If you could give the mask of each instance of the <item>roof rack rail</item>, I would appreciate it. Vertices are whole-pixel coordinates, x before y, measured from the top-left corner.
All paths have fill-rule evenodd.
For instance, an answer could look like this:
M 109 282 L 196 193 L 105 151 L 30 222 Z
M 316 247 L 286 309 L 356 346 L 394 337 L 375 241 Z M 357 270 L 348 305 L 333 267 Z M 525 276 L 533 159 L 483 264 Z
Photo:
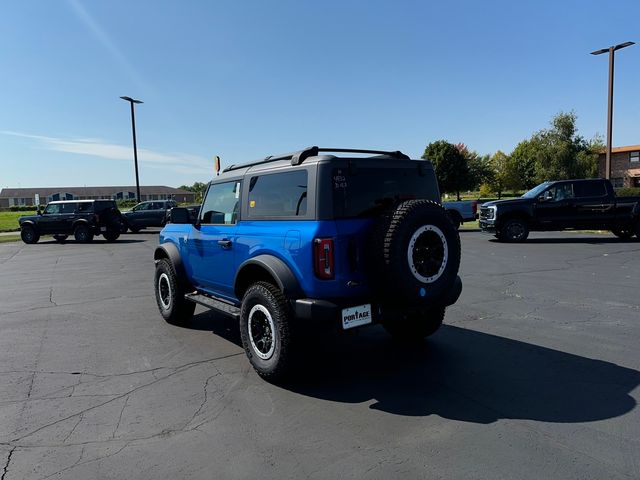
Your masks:
M 316 156 L 321 152 L 350 153 L 359 153 L 383 155 L 399 159 L 410 159 L 410 157 L 399 151 L 390 151 L 359 149 L 331 148 L 322 148 L 313 146 L 299 151 L 275 156 L 269 156 L 257 161 L 238 165 L 232 165 L 224 169 L 224 172 L 242 168 L 249 167 L 279 160 L 291 160 L 291 165 L 298 165 L 304 162 L 308 158 Z

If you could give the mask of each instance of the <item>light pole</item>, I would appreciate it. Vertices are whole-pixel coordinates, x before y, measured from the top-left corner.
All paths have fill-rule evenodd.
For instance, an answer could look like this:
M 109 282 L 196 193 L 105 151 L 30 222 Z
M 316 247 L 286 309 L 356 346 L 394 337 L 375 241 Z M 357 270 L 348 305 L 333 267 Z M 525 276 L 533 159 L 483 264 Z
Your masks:
M 120 98 L 130 103 L 133 138 L 134 159 L 135 167 L 136 185 L 137 201 L 140 202 L 141 200 L 138 169 L 137 150 L 136 138 L 135 121 L 134 104 L 140 104 L 144 102 L 134 99 L 130 97 L 126 96 L 121 96 Z
M 627 42 L 610 47 L 591 52 L 592 55 L 599 55 L 609 52 L 609 73 L 608 96 L 607 138 L 607 144 L 605 164 L 605 178 L 610 180 L 611 172 L 612 133 L 613 103 L 613 92 L 614 70 L 614 52 L 621 49 L 635 44 L 635 42 Z

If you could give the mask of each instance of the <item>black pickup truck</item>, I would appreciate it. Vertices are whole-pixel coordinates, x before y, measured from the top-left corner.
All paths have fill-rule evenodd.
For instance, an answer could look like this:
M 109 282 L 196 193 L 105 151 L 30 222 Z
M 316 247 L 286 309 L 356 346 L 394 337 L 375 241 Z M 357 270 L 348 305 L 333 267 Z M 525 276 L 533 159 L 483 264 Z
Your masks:
M 598 179 L 570 180 L 545 182 L 535 187 L 518 199 L 501 200 L 484 203 L 480 209 L 480 228 L 484 231 L 494 233 L 499 240 L 507 242 L 520 242 L 526 240 L 530 231 L 586 230 L 609 230 L 619 237 L 627 239 L 635 235 L 640 240 L 640 197 L 617 197 L 609 180 Z

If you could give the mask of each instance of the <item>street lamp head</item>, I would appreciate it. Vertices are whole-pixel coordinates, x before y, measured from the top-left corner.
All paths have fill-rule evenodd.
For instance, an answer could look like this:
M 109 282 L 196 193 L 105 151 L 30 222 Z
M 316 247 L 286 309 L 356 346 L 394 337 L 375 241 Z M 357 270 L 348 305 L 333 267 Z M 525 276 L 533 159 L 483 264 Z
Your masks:
M 605 53 L 616 51 L 621 49 L 635 44 L 635 42 L 628 41 L 630 42 L 625 42 L 611 47 L 590 52 L 590 54 L 595 55 L 599 55 Z
M 630 46 L 635 44 L 635 42 L 628 41 L 630 42 L 625 42 L 621 44 L 619 44 L 613 47 L 614 51 L 617 50 Z
M 128 101 L 132 103 L 139 104 L 143 103 L 142 101 L 134 99 L 130 97 L 126 96 L 121 96 L 120 98 L 126 101 Z

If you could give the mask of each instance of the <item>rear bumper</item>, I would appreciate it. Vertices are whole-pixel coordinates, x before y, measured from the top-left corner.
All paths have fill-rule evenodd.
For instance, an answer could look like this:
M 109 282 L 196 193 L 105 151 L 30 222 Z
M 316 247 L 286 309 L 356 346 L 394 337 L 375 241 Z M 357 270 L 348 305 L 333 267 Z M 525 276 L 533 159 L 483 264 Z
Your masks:
M 384 306 L 370 298 L 363 298 L 343 300 L 329 300 L 304 298 L 302 299 L 296 299 L 293 303 L 293 307 L 295 315 L 298 319 L 307 320 L 333 322 L 340 322 L 343 309 L 357 306 L 365 304 L 371 304 L 372 309 L 373 323 L 378 322 L 381 318 Z M 460 296 L 462 289 L 462 284 L 460 276 L 456 276 L 453 286 L 441 300 L 432 306 L 448 306 L 454 304 Z

